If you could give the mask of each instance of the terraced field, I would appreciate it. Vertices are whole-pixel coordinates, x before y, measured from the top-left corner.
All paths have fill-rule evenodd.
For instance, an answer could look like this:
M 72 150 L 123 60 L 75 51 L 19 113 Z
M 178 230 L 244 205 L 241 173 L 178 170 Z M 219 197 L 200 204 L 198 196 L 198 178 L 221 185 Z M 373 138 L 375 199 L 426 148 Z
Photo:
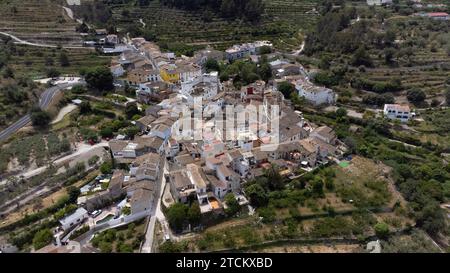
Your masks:
M 298 46 L 302 41 L 302 35 L 299 35 L 299 31 L 309 29 L 314 23 L 318 15 L 313 11 L 316 1 L 312 0 L 265 0 L 265 13 L 260 23 L 256 25 L 240 20 L 228 21 L 214 14 L 209 20 L 204 20 L 201 12 L 189 12 L 165 7 L 160 5 L 159 1 L 153 0 L 148 7 L 140 8 L 130 5 L 111 5 L 114 20 L 120 27 L 125 28 L 132 26 L 140 27 L 139 18 L 143 20 L 146 25 L 156 36 L 159 41 L 168 42 L 177 41 L 195 45 L 202 44 L 211 44 L 220 49 L 224 48 L 234 43 L 260 39 L 268 39 L 273 41 L 277 47 L 289 50 Z
M 110 57 L 106 56 L 101 56 L 94 51 L 87 51 L 83 49 L 76 49 L 64 50 L 53 48 L 44 48 L 21 45 L 17 45 L 18 51 L 22 53 L 20 54 L 13 55 L 9 64 L 17 74 L 23 74 L 33 78 L 38 78 L 45 77 L 47 69 L 54 68 L 62 74 L 78 74 L 81 69 L 97 66 L 107 65 L 110 61 Z M 59 59 L 59 57 L 62 51 L 67 55 L 70 65 L 68 66 L 61 66 Z
M 0 3 L 0 31 L 6 32 L 15 35 L 21 39 L 31 42 L 38 43 L 43 43 L 56 45 L 61 44 L 68 46 L 80 46 L 82 42 L 81 36 L 75 32 L 76 23 L 68 17 L 62 7 L 63 0 L 2 0 Z
M 403 59 L 401 67 L 390 67 L 385 65 L 383 59 L 383 55 L 379 56 L 372 56 L 376 64 L 374 69 L 367 69 L 367 78 L 376 81 L 388 81 L 393 78 L 400 78 L 405 90 L 416 88 L 422 89 L 427 95 L 429 100 L 441 96 L 446 87 L 445 82 L 450 76 L 450 35 L 448 32 L 430 31 L 425 26 L 430 23 L 426 21 L 418 21 L 421 23 L 418 26 L 409 28 L 408 31 L 403 33 L 403 39 L 410 39 L 419 33 L 427 32 L 425 46 L 415 46 L 410 57 Z M 406 23 L 414 17 L 409 17 L 398 20 Z
M 383 81 L 387 82 L 393 78 L 400 78 L 405 90 L 413 88 L 420 88 L 431 98 L 441 95 L 445 88 L 445 81 L 450 75 L 449 71 L 441 70 L 437 64 L 436 69 L 431 66 L 428 68 L 419 68 L 415 67 L 409 68 L 388 68 L 369 70 L 367 72 L 368 78 L 375 81 Z

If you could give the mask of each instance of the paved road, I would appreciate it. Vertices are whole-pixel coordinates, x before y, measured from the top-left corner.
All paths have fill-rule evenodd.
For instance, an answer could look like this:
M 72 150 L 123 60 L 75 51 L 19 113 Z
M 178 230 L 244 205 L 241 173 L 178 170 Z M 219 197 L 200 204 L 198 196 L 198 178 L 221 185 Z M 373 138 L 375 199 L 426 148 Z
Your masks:
M 0 141 L 6 140 L 8 138 L 13 134 L 26 125 L 31 122 L 31 119 L 29 114 L 26 115 L 20 119 L 4 130 L 0 132 Z
M 165 185 L 166 184 L 165 175 L 168 171 L 168 164 L 164 158 L 162 165 L 161 170 L 163 170 L 160 175 L 157 186 L 159 186 L 158 190 L 155 195 L 156 197 L 152 205 L 152 210 L 150 216 L 151 217 L 146 231 L 144 244 L 141 249 L 141 253 L 153 253 L 153 247 L 155 228 L 157 218 L 160 218 L 162 213 L 160 207 Z
M 51 87 L 44 91 L 39 100 L 39 105 L 42 110 L 46 110 L 56 94 L 60 91 L 72 86 L 80 84 L 85 84 L 84 80 L 79 82 L 65 83 L 55 86 Z M 4 130 L 0 132 L 0 142 L 5 140 L 32 121 L 29 113 Z
M 7 36 L 11 38 L 15 41 L 16 44 L 28 45 L 31 46 L 47 48 L 57 48 L 58 46 L 59 45 L 42 44 L 34 43 L 23 40 L 14 35 L 4 32 L 0 32 L 1 35 Z M 89 47 L 77 46 L 61 46 L 62 48 L 67 49 L 84 49 L 91 50 L 93 49 Z

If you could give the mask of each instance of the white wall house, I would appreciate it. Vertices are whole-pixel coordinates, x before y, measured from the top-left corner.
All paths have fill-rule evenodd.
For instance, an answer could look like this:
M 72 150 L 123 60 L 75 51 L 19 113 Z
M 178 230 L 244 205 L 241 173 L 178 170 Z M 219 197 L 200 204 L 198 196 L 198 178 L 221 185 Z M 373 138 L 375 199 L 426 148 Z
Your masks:
M 82 222 L 85 219 L 88 217 L 88 213 L 86 209 L 82 208 L 78 208 L 74 213 L 60 220 L 59 221 L 63 230 L 67 230 Z
M 139 95 L 139 93 L 146 94 L 152 94 L 154 93 L 154 89 L 152 88 L 151 84 L 147 83 L 142 83 L 140 84 L 139 85 L 139 89 L 135 92 L 138 92 L 135 94 Z
M 191 106 L 193 103 L 194 97 L 202 97 L 204 101 L 209 101 L 213 99 L 223 88 L 218 76 L 218 72 L 212 72 L 208 74 L 203 74 L 190 79 L 190 80 L 181 83 L 181 94 L 185 96 L 188 102 Z
M 160 138 L 164 140 L 167 140 L 171 134 L 171 127 L 164 124 L 156 124 L 151 130 L 149 134 L 149 136 L 155 136 Z
M 114 77 L 120 77 L 124 75 L 125 74 L 125 70 L 123 69 L 122 65 L 119 64 L 111 66 L 110 70 Z
M 367 0 L 367 5 L 372 6 L 376 6 L 374 5 L 378 6 L 383 5 L 392 4 L 392 0 Z
M 202 75 L 202 67 L 198 65 L 192 64 L 179 68 L 179 73 L 180 81 L 182 82 L 189 81 L 194 78 Z
M 301 79 L 296 81 L 295 86 L 299 96 L 304 97 L 308 101 L 315 105 L 326 104 L 333 104 L 336 102 L 337 96 L 334 91 L 328 88 L 324 87 L 317 86 L 313 84 L 307 79 Z
M 383 112 L 385 117 L 392 120 L 399 120 L 402 122 L 407 122 L 411 117 L 411 113 L 410 108 L 408 105 L 390 104 L 386 104 L 385 103 Z
M 239 45 L 235 45 L 229 48 L 225 51 L 226 55 L 226 58 L 230 61 L 231 61 L 243 58 L 252 55 L 259 54 L 260 51 L 262 47 L 266 46 L 270 47 L 274 46 L 268 41 L 258 41 L 251 43 L 247 43 Z
M 136 158 L 136 147 L 139 145 L 136 143 L 129 143 L 122 151 L 122 157 L 129 158 Z

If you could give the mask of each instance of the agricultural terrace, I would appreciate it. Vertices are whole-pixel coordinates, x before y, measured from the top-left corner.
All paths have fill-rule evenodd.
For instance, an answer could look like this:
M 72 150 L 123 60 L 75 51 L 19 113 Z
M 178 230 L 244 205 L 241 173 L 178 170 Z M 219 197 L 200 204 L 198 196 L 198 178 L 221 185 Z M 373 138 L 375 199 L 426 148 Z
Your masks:
M 136 36 L 142 35 L 150 40 L 156 39 L 160 44 L 177 42 L 190 45 L 212 45 L 219 49 L 223 49 L 233 44 L 256 40 L 267 39 L 273 41 L 278 48 L 288 50 L 298 48 L 303 40 L 302 32 L 307 29 L 312 27 L 318 15 L 313 10 L 316 1 L 310 0 L 265 0 L 265 11 L 260 22 L 255 24 L 238 19 L 230 21 L 222 18 L 213 12 L 193 11 L 187 11 L 169 8 L 161 5 L 158 0 L 153 0 L 146 6 L 138 7 L 134 1 L 114 1 L 115 3 L 122 2 L 126 4 L 108 4 L 111 11 L 114 24 L 119 28 Z
M 2 15 L 0 19 L 0 31 L 12 34 L 26 41 L 37 43 L 55 45 L 59 44 L 80 46 L 82 42 L 81 36 L 75 30 L 77 23 L 68 17 L 62 6 L 65 0 L 29 0 L 25 1 L 19 0 L 7 0 L 0 2 L 0 14 Z
M 349 104 L 381 107 L 385 103 L 408 103 L 407 92 L 414 89 L 424 92 L 426 96 L 425 101 L 408 101 L 421 106 L 425 104 L 438 105 L 444 102 L 445 82 L 449 79 L 450 63 L 450 39 L 447 22 L 416 16 L 410 10 L 401 5 L 397 13 L 396 7 L 353 7 L 349 5 L 334 12 L 327 13 L 318 20 L 315 30 L 307 34 L 305 50 L 310 65 L 321 70 L 315 77 L 316 83 L 331 87 L 339 93 L 340 97 L 339 102 Z
M 100 55 L 94 51 L 88 51 L 84 49 L 68 49 L 46 48 L 35 47 L 23 45 L 16 45 L 16 53 L 12 55 L 9 64 L 10 66 L 17 75 L 24 75 L 33 78 L 41 78 L 60 74 L 63 75 L 78 75 L 83 70 L 98 66 L 107 66 L 110 62 L 110 57 Z

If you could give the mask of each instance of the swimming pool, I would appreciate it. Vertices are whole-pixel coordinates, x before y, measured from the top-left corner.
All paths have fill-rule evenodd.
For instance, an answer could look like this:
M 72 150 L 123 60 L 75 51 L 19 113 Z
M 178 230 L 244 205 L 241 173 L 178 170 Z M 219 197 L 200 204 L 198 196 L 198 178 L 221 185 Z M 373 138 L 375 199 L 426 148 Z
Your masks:
M 101 224 L 106 222 L 114 218 L 114 215 L 112 214 L 108 214 L 107 216 L 96 222 L 96 224 Z

